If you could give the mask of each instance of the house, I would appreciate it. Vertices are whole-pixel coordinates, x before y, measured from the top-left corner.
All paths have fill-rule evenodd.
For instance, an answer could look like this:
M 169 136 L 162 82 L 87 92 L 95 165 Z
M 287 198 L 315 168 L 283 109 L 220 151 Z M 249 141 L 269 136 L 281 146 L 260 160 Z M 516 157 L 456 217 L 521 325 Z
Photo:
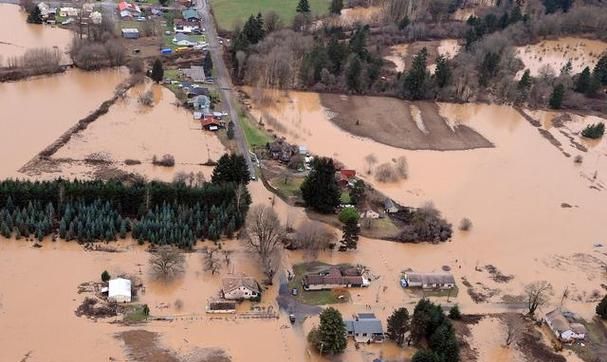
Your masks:
M 74 17 L 78 16 L 79 12 L 79 10 L 75 8 L 71 7 L 61 7 L 59 10 L 59 16 L 62 17 Z
M 186 9 L 182 11 L 182 18 L 190 22 L 196 22 L 201 20 L 201 18 L 197 11 L 194 9 Z
M 389 214 L 396 213 L 400 210 L 399 209 L 394 202 L 394 201 L 388 198 L 386 198 L 384 202 L 384 211 Z
M 131 302 L 132 291 L 131 290 L 131 282 L 129 279 L 121 278 L 117 278 L 109 281 L 108 294 L 108 300 L 113 302 L 122 303 L 127 303 Z
M 354 170 L 340 169 L 342 170 L 336 171 L 336 180 L 339 186 L 344 187 L 348 186 L 353 180 L 356 175 L 356 171 Z
M 268 145 L 268 150 L 272 159 L 281 161 L 282 162 L 288 163 L 295 154 L 297 154 L 297 147 L 293 146 L 286 142 L 285 138 L 278 138 Z
M 186 68 L 181 70 L 183 74 L 195 82 L 204 82 L 205 78 L 205 76 L 204 67 L 191 65 L 190 68 Z M 196 94 L 199 95 L 208 95 L 208 89 L 204 88 L 200 88 L 206 90 L 206 94 Z
M 97 11 L 93 11 L 89 16 L 89 18 L 93 24 L 101 24 L 102 20 L 102 15 L 101 13 Z
M 255 279 L 250 277 L 241 276 L 239 277 L 227 277 L 222 279 L 222 290 L 223 298 L 230 300 L 255 299 L 260 297 L 261 293 L 259 285 Z
M 188 47 L 196 45 L 197 43 L 195 40 L 182 33 L 177 33 L 179 34 L 175 34 L 175 36 L 172 40 L 173 43 L 179 46 L 183 46 Z
M 409 287 L 413 288 L 432 289 L 450 289 L 455 287 L 455 280 L 452 274 L 447 272 L 428 273 L 406 272 L 401 279 L 401 286 L 405 288 Z
M 139 17 L 143 14 L 142 13 L 141 9 L 135 4 L 128 3 L 125 1 L 123 1 L 118 4 L 118 10 L 120 14 L 121 18 L 128 18 Z
M 302 283 L 304 290 L 329 290 L 335 288 L 366 287 L 369 286 L 369 281 L 365 278 L 354 268 L 342 271 L 336 267 L 332 267 L 329 271 L 319 274 L 307 274 L 303 276 Z
M 200 28 L 197 22 L 188 22 L 187 20 L 181 19 L 175 19 L 174 22 L 174 26 L 173 28 L 175 33 L 181 33 L 190 34 L 194 32 L 199 32 Z
M 122 28 L 121 31 L 122 37 L 126 39 L 135 39 L 139 38 L 139 30 L 136 28 Z
M 374 219 L 378 219 L 380 216 L 380 214 L 374 210 L 368 209 L 361 214 L 361 218 Z
M 372 313 L 360 313 L 355 315 L 353 320 L 344 320 L 347 336 L 352 336 L 357 343 L 382 343 L 384 340 L 384 334 L 381 321 Z
M 40 11 L 42 18 L 44 18 L 48 17 L 50 8 L 46 3 L 42 2 L 40 2 L 37 6 Z
M 559 340 L 566 343 L 573 342 L 584 339 L 587 332 L 585 327 L 582 324 L 574 322 L 573 315 L 567 312 L 563 312 L 559 309 L 555 309 L 545 315 L 544 320 L 550 329 Z
M 196 111 L 202 112 L 203 115 L 211 113 L 210 112 L 210 101 L 209 97 L 204 95 L 199 95 L 201 96 L 196 96 L 187 101 L 189 102 L 188 103 L 192 105 L 193 109 Z

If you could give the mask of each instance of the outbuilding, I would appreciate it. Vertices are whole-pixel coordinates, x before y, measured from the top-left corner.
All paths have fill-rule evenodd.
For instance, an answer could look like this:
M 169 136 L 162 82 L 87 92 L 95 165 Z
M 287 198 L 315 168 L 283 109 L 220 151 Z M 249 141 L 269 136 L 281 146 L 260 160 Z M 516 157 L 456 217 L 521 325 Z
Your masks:
M 126 39 L 138 39 L 139 37 L 139 30 L 136 28 L 122 28 L 121 31 L 122 37 Z
M 223 298 L 227 300 L 232 300 L 255 299 L 260 298 L 261 292 L 258 282 L 253 278 L 244 276 L 238 277 L 227 277 L 222 279 L 222 290 Z
M 401 286 L 407 288 L 406 287 L 428 289 L 450 289 L 455 287 L 455 280 L 452 274 L 446 272 L 428 273 L 406 272 L 401 280 Z
M 545 315 L 544 320 L 550 329 L 559 340 L 566 343 L 585 339 L 587 331 L 583 324 L 574 322 L 571 313 L 565 313 L 558 309 L 555 309 Z
M 130 303 L 132 297 L 131 282 L 129 279 L 121 278 L 117 278 L 109 281 L 108 294 L 108 300 L 113 302 L 122 303 Z

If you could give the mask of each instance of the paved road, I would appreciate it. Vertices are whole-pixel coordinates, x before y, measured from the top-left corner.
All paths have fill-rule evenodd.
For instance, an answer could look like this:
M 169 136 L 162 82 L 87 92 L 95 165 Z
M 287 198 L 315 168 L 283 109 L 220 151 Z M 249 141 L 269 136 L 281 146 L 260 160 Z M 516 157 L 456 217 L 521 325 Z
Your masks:
M 207 40 L 209 44 L 209 49 L 212 57 L 215 74 L 215 81 L 220 91 L 223 103 L 226 107 L 231 120 L 234 122 L 235 139 L 237 143 L 239 151 L 245 158 L 251 175 L 255 175 L 256 171 L 255 167 L 251 159 L 248 146 L 238 119 L 239 116 L 236 105 L 236 94 L 232 86 L 230 74 L 226 67 L 223 57 L 223 47 L 219 43 L 216 29 L 213 17 L 210 13 L 210 7 L 207 0 L 196 0 L 196 6 L 201 16 L 201 27 L 206 28 L 207 32 Z

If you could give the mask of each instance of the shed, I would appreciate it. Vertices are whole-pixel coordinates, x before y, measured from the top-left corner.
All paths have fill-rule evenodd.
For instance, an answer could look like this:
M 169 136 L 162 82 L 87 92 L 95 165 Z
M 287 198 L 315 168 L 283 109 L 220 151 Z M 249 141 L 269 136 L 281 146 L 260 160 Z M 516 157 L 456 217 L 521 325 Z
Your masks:
M 132 291 L 131 290 L 131 282 L 129 279 L 121 278 L 117 278 L 109 281 L 108 294 L 108 300 L 111 301 L 121 303 L 127 303 L 131 302 Z
M 122 28 L 121 31 L 122 37 L 126 39 L 135 39 L 139 38 L 139 30 L 136 28 Z
M 386 198 L 384 202 L 384 209 L 386 213 L 396 213 L 400 210 L 399 209 L 394 202 L 394 201 L 388 198 Z

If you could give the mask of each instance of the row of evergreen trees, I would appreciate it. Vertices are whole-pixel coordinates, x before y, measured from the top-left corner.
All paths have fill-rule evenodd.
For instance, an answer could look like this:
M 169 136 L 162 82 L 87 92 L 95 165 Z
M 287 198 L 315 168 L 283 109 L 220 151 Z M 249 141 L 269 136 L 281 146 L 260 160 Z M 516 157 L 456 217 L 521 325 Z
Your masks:
M 8 181 L 0 182 L 0 234 L 5 237 L 33 237 L 40 240 L 49 235 L 57 235 L 62 239 L 82 242 L 109 241 L 125 237 L 129 231 L 133 231 L 133 237 L 142 242 L 147 241 L 156 244 L 174 244 L 183 248 L 191 248 L 197 240 L 204 239 L 218 240 L 222 235 L 232 236 L 242 225 L 251 200 L 246 188 L 240 187 L 233 183 L 208 184 L 198 187 L 189 187 L 182 184 L 170 184 L 157 182 L 128 185 L 118 182 L 76 181 L 59 180 L 50 182 Z

